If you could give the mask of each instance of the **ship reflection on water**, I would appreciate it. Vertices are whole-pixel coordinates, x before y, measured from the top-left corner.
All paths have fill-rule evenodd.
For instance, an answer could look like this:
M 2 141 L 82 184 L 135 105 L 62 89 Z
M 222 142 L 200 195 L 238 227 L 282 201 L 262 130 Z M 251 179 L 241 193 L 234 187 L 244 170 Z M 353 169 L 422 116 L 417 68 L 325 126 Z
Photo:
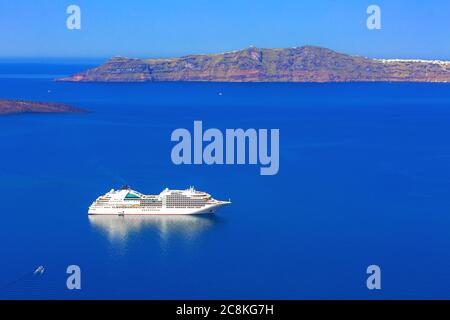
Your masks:
M 191 215 L 161 216 L 111 216 L 89 215 L 89 220 L 92 226 L 100 230 L 105 233 L 110 241 L 125 241 L 131 236 L 135 234 L 147 232 L 157 233 L 162 240 L 167 240 L 172 236 L 180 236 L 188 239 L 192 238 L 210 228 L 217 222 L 217 217 L 211 216 L 195 216 Z

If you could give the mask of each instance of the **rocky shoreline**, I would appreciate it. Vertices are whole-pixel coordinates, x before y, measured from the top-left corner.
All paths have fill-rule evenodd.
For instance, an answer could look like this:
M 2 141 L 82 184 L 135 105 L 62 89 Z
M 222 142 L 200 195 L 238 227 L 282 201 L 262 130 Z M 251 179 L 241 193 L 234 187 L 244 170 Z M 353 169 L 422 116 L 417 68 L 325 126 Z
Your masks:
M 164 81 L 195 81 L 218 82 L 443 82 L 450 82 L 450 61 L 424 60 L 376 59 L 339 53 L 329 49 L 315 46 L 300 47 L 280 49 L 264 49 L 253 47 L 237 51 L 217 54 L 191 55 L 179 58 L 159 59 L 138 59 L 123 57 L 115 57 L 102 65 L 68 77 L 57 79 L 59 81 L 82 82 L 141 82 Z

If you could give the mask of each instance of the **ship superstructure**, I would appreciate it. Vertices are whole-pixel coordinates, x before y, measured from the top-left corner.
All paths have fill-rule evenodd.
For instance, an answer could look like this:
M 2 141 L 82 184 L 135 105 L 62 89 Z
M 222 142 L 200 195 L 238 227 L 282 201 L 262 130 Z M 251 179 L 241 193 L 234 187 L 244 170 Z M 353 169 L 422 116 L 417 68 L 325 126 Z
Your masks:
M 185 190 L 171 190 L 167 188 L 162 191 L 159 195 L 146 195 L 136 191 L 127 186 L 125 186 L 118 190 L 112 190 L 96 199 L 89 208 L 88 214 L 91 215 L 176 215 L 202 214 L 210 214 L 215 213 L 220 207 L 232 203 L 229 201 L 221 201 L 213 199 L 211 195 L 205 192 L 198 191 L 191 187 Z

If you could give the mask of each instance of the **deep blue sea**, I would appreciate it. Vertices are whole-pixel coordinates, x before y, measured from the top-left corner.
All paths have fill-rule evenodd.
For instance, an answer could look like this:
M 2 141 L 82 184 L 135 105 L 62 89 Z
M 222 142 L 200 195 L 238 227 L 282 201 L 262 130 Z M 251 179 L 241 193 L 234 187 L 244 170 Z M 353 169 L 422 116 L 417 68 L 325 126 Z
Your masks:
M 136 84 L 56 83 L 53 78 L 85 69 L 89 65 L 65 62 L 27 63 L 11 61 L 0 65 L 0 98 L 63 102 L 92 111 L 84 114 L 31 114 L 0 117 L 0 292 L 1 298 L 60 299 L 334 299 L 450 298 L 450 84 L 354 84 L 154 83 Z M 202 120 L 204 128 L 280 128 L 280 172 L 274 176 L 261 176 L 256 165 L 177 165 L 171 162 L 171 132 L 178 128 L 192 129 L 194 120 Z M 148 194 L 158 193 L 165 188 L 186 188 L 192 185 L 220 199 L 231 199 L 233 203 L 212 217 L 103 218 L 88 219 L 87 208 L 96 197 L 124 184 Z M 381 290 L 368 290 L 366 268 L 373 264 L 381 266 Z M 68 290 L 66 268 L 74 264 L 81 267 L 81 290 Z M 32 275 L 40 264 L 46 268 L 42 275 Z

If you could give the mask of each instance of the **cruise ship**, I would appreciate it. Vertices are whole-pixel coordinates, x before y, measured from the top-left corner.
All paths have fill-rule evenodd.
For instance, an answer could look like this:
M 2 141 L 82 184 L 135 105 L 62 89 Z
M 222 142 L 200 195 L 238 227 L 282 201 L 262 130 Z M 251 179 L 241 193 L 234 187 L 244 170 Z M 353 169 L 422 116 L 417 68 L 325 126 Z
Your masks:
M 213 199 L 211 195 L 205 192 L 198 191 L 191 187 L 185 190 L 171 190 L 167 188 L 158 195 L 145 195 L 134 190 L 127 186 L 125 186 L 118 190 L 112 190 L 96 199 L 89 208 L 88 215 L 181 215 L 210 214 L 215 213 L 220 207 L 230 204 L 230 201 L 221 201 Z

